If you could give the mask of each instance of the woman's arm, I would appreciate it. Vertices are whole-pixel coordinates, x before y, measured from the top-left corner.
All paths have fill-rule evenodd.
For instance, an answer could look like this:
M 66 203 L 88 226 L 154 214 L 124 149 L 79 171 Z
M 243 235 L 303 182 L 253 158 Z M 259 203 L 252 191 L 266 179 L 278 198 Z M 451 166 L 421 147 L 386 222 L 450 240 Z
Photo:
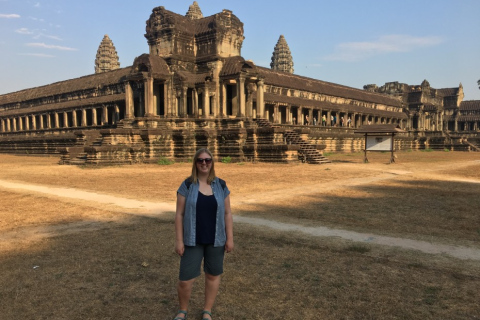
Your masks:
M 176 237 L 175 242 L 175 251 L 178 255 L 183 256 L 185 248 L 184 244 L 183 235 L 183 223 L 185 211 L 185 207 L 186 199 L 185 197 L 177 193 L 176 211 L 175 220 L 175 233 Z
M 230 199 L 228 195 L 225 199 L 225 216 L 226 240 L 225 251 L 228 253 L 232 251 L 233 251 L 234 246 L 233 233 L 233 218 L 231 210 Z

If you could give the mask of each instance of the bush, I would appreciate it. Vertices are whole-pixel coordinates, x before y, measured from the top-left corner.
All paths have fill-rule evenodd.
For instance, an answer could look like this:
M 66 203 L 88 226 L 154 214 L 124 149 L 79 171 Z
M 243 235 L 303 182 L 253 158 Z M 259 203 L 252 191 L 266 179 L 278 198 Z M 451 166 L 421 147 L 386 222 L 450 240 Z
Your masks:
M 165 157 L 160 157 L 157 163 L 159 165 L 171 165 L 175 163 L 174 161 L 169 159 Z
M 231 163 L 232 160 L 230 156 L 225 157 L 221 158 L 221 162 L 226 164 Z

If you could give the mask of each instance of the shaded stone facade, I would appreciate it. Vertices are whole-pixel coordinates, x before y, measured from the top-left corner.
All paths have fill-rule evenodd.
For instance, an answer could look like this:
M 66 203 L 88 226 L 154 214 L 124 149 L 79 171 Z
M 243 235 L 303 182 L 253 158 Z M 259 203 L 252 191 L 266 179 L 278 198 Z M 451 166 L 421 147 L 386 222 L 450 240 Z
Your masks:
M 243 23 L 229 9 L 204 18 L 198 5 L 194 2 L 185 16 L 174 13 L 162 7 L 155 7 L 146 23 L 146 37 L 150 52 L 138 56 L 130 66 L 0 96 L 0 152 L 62 154 L 62 163 L 116 163 L 155 162 L 161 157 L 186 160 L 200 147 L 209 147 L 218 159 L 229 156 L 236 161 L 259 161 L 290 162 L 300 160 L 311 163 L 327 162 L 320 151 L 357 151 L 363 149 L 362 138 L 354 135 L 354 129 L 367 124 L 394 124 L 411 131 L 397 139 L 397 149 L 414 149 L 432 147 L 432 140 L 439 148 L 468 149 L 473 147 L 458 141 L 473 140 L 476 136 L 475 130 L 467 137 L 448 133 L 451 117 L 457 117 L 475 114 L 479 104 L 468 104 L 462 109 L 463 89 L 432 89 L 426 82 L 417 88 L 395 83 L 379 88 L 373 85 L 362 90 L 258 66 L 242 57 L 241 50 L 244 39 Z

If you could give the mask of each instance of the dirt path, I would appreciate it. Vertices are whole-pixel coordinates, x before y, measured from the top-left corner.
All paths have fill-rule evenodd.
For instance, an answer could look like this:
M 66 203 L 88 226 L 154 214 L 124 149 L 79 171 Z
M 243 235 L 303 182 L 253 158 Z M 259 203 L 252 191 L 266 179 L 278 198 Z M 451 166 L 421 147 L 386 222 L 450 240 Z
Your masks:
M 461 259 L 480 260 L 480 250 L 473 248 L 453 246 L 401 238 L 396 238 L 323 227 L 309 227 L 252 217 L 234 216 L 234 222 L 261 226 L 284 232 L 296 232 L 319 237 L 337 237 L 355 242 L 397 247 L 409 250 L 416 250 L 431 254 L 444 254 Z M 172 203 L 141 201 L 71 188 L 62 188 L 28 184 L 3 180 L 0 180 L 0 188 L 20 193 L 37 193 L 51 197 L 87 201 L 90 206 L 98 207 L 103 204 L 123 209 L 128 209 L 129 213 L 153 217 L 170 212 L 174 212 L 176 206 Z M 75 223 L 44 227 L 31 227 L 12 232 L 8 232 L 0 235 L 0 242 L 27 239 L 33 240 L 54 235 L 67 234 L 103 228 L 104 223 L 96 221 L 85 221 Z M 318 187 L 324 190 L 330 190 L 367 184 L 387 179 L 393 179 L 398 176 L 413 174 L 407 170 L 389 170 L 379 172 L 374 177 L 353 179 L 336 183 L 319 183 Z M 435 174 L 435 170 L 429 170 L 415 173 L 441 180 L 458 181 L 474 183 L 480 183 L 478 180 L 451 177 Z M 257 196 L 250 195 L 236 199 L 236 203 L 241 204 L 262 202 L 262 199 Z M 268 193 L 268 199 L 270 200 L 284 196 L 284 191 L 274 191 Z M 303 195 L 313 192 L 318 188 L 310 188 L 306 190 L 302 188 L 293 188 L 299 190 L 289 190 Z

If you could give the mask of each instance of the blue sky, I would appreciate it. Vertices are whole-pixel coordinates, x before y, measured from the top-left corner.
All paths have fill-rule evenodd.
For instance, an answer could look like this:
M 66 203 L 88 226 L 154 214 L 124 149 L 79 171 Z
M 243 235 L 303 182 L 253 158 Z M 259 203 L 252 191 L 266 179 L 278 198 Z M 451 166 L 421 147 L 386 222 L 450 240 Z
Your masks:
M 245 38 L 241 56 L 254 61 L 258 65 L 268 67 L 274 47 L 280 35 L 284 35 L 290 47 L 294 61 L 295 74 L 358 88 L 366 84 L 382 85 L 386 82 L 397 81 L 410 84 L 419 84 L 426 78 L 434 88 L 456 87 L 462 82 L 465 92 L 465 100 L 480 100 L 480 91 L 476 83 L 480 78 L 480 0 L 404 0 L 400 1 L 354 0 L 323 1 L 319 0 L 274 1 L 256 0 L 198 0 L 201 9 L 205 17 L 229 8 L 244 24 Z M 96 52 L 104 34 L 108 34 L 116 46 L 122 68 L 131 65 L 135 57 L 149 51 L 145 36 L 145 23 L 154 7 L 160 6 L 183 15 L 194 0 L 140 0 L 136 1 L 116 0 L 77 1 L 63 0 L 0 0 L 0 94 L 74 78 L 94 73 L 94 63 Z

